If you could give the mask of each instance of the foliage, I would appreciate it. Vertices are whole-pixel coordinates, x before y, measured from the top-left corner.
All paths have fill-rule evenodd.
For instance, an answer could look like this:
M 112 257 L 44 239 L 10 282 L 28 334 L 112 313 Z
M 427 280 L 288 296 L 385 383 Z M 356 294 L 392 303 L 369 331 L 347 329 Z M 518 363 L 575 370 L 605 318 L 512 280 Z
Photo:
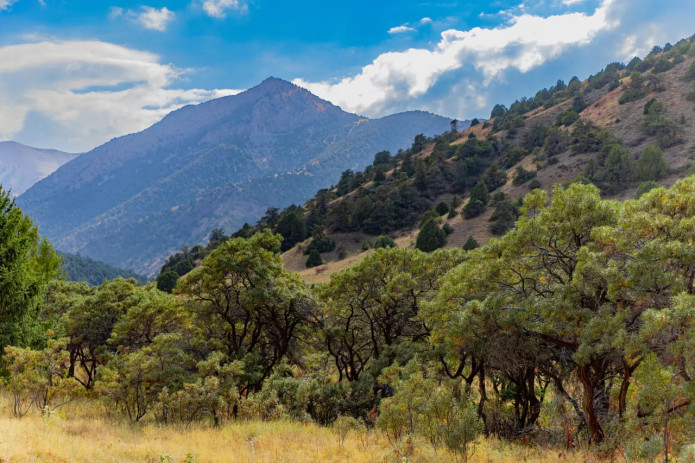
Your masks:
M 112 280 L 119 277 L 136 279 L 139 283 L 144 284 L 148 278 L 131 271 L 117 268 L 102 262 L 97 261 L 89 258 L 77 255 L 59 252 L 58 254 L 61 259 L 61 266 L 67 280 L 79 282 L 86 282 L 91 285 L 99 285 L 106 280 Z
M 427 220 L 422 226 L 417 236 L 415 245 L 416 249 L 425 252 L 431 252 L 442 247 L 446 244 L 446 232 L 433 220 Z
M 9 375 L 8 385 L 13 397 L 13 415 L 19 418 L 26 414 L 31 406 L 35 407 L 43 414 L 50 413 L 69 402 L 77 396 L 79 385 L 68 373 L 68 353 L 64 348 L 67 340 L 48 341 L 48 346 L 42 350 L 35 350 L 9 346 L 5 347 L 5 353 L 8 364 Z
M 521 185 L 536 177 L 537 173 L 536 171 L 529 171 L 525 170 L 522 166 L 517 166 L 513 180 L 512 184 L 516 186 Z
M 40 304 L 49 282 L 57 276 L 60 270 L 60 260 L 49 241 L 40 239 L 37 228 L 29 218 L 16 205 L 9 192 L 0 188 L 0 351 L 9 345 L 29 345 L 36 341 L 37 335 L 36 318 Z
M 469 235 L 468 239 L 466 241 L 463 246 L 463 250 L 467 250 L 466 251 L 475 249 L 479 247 L 479 246 L 478 242 L 474 239 L 472 235 Z
M 382 248 L 388 248 L 397 247 L 396 243 L 395 242 L 390 236 L 386 235 L 381 235 L 376 239 L 374 247 L 377 249 Z
M 315 249 L 312 249 L 306 262 L 306 267 L 308 268 L 312 268 L 323 264 L 323 261 L 318 250 L 314 248 Z
M 636 175 L 637 179 L 642 181 L 657 180 L 668 174 L 669 168 L 664 158 L 663 153 L 657 146 L 647 146 L 644 149 L 637 163 L 636 170 Z

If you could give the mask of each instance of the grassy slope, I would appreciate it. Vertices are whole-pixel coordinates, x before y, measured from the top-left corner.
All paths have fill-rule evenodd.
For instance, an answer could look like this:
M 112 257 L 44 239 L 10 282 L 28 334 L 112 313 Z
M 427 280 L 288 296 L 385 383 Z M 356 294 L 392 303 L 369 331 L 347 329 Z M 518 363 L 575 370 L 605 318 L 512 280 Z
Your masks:
M 585 97 L 589 106 L 580 113 L 581 118 L 591 121 L 599 127 L 609 130 L 637 157 L 646 145 L 655 144 L 655 140 L 644 135 L 641 131 L 644 104 L 653 97 L 667 105 L 669 118 L 678 119 L 683 114 L 686 119 L 684 135 L 686 142 L 664 150 L 664 155 L 672 170 L 671 174 L 657 182 L 666 187 L 688 174 L 689 156 L 695 155 L 695 117 L 693 103 L 685 100 L 684 95 L 695 87 L 692 82 L 684 82 L 681 77 L 689 65 L 695 61 L 695 56 L 686 56 L 684 61 L 668 71 L 659 74 L 666 86 L 666 91 L 658 93 L 651 93 L 641 99 L 620 106 L 618 100 L 623 92 L 622 86 L 609 92 L 607 86 L 598 90 L 593 90 Z M 328 281 L 331 274 L 344 269 L 361 260 L 367 254 L 361 251 L 361 244 L 353 244 L 355 234 L 334 234 L 330 236 L 348 249 L 348 258 L 339 261 L 336 252 L 322 255 L 325 264 L 314 269 L 305 269 L 306 258 L 296 247 L 283 255 L 287 269 L 299 273 L 309 284 Z M 583 171 L 587 163 L 596 153 L 573 155 L 569 150 L 556 156 L 559 162 L 545 167 L 537 172 L 537 178 L 549 192 L 556 183 L 570 180 Z M 455 231 L 448 239 L 447 247 L 461 247 L 470 234 L 482 245 L 493 237 L 488 230 L 488 220 L 492 212 L 489 207 L 485 214 L 469 220 L 463 220 L 460 215 L 449 221 Z M 549 125 L 571 104 L 571 100 L 547 109 L 541 107 L 526 114 L 526 125 L 511 141 L 518 144 L 525 130 L 538 123 Z M 514 166 L 508 170 L 508 182 L 500 190 L 514 198 L 522 197 L 529 191 L 526 185 L 512 186 Z M 406 229 L 392 234 L 400 247 L 412 247 L 417 233 L 417 229 Z M 490 129 L 483 129 L 481 124 L 461 132 L 459 139 L 451 144 L 464 143 L 472 132 L 480 139 L 488 135 Z M 616 200 L 633 198 L 639 183 L 615 196 Z M 518 163 L 527 170 L 537 170 L 530 155 Z M 375 237 L 360 234 L 361 241 L 368 240 L 374 241 Z M 432 203 L 442 200 L 448 201 L 452 195 L 444 195 Z M 507 136 L 506 131 L 494 134 L 501 139 Z M 431 145 L 421 155 L 428 156 L 432 149 Z M 309 241 L 297 245 L 301 249 Z
M 0 397 L 0 462 L 83 463 L 114 463 L 118 462 L 175 463 L 298 463 L 323 462 L 377 463 L 387 461 L 402 461 L 394 457 L 385 436 L 375 431 L 350 433 L 342 446 L 337 435 L 331 429 L 315 425 L 286 421 L 265 422 L 255 421 L 239 421 L 216 428 L 197 426 L 187 427 L 165 426 L 147 423 L 136 426 L 116 422 L 113 417 L 107 419 L 96 404 L 85 402 L 70 405 L 60 412 L 44 419 L 35 413 L 19 419 L 9 418 L 11 409 L 8 397 Z M 538 450 L 493 440 L 480 440 L 472 462 L 493 462 L 508 463 L 519 461 L 548 462 L 575 462 L 586 461 L 585 456 L 577 453 L 560 457 L 556 452 Z M 454 457 L 441 449 L 436 450 L 424 442 L 419 442 L 415 456 L 410 461 L 423 463 L 454 462 Z

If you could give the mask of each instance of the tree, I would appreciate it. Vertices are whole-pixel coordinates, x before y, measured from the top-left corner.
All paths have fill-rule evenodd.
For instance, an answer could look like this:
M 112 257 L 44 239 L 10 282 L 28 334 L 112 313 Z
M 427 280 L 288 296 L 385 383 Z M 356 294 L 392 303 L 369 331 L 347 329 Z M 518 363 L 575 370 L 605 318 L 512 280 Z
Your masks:
M 390 163 L 391 159 L 391 155 L 389 151 L 379 151 L 375 156 L 373 162 L 373 166 L 376 166 Z
M 489 192 L 487 186 L 483 180 L 479 180 L 471 191 L 469 200 L 463 210 L 464 216 L 466 219 L 475 217 L 481 214 L 485 211 L 485 207 L 489 200 Z
M 436 206 L 435 209 L 439 216 L 442 216 L 448 213 L 449 213 L 449 206 L 444 201 L 440 201 Z
M 45 239 L 41 240 L 36 226 L 16 205 L 9 192 L 0 187 L 0 352 L 6 345 L 31 345 L 38 335 L 36 323 L 39 307 L 50 281 L 58 276 L 60 269 L 60 259 L 56 254 L 51 244 Z
M 377 248 L 375 249 L 397 247 L 396 243 L 395 242 L 390 236 L 386 235 L 381 235 L 376 239 L 374 247 Z
M 157 288 L 161 291 L 169 293 L 173 292 L 179 279 L 179 275 L 175 272 L 171 270 L 168 270 L 163 273 L 157 276 L 156 282 Z
M 425 134 L 419 134 L 415 136 L 413 143 L 411 147 L 411 152 L 415 154 L 416 154 L 422 151 L 426 147 L 427 139 L 424 135 Z
M 636 172 L 637 178 L 642 181 L 654 181 L 659 179 L 666 175 L 669 170 L 668 165 L 664 158 L 662 150 L 655 146 L 649 146 L 645 147 L 637 163 Z
M 496 118 L 504 115 L 507 111 L 507 110 L 504 106 L 500 104 L 496 104 L 493 108 L 491 112 L 491 118 Z
M 643 182 L 638 188 L 636 192 L 635 198 L 638 199 L 642 196 L 650 191 L 655 188 L 657 188 L 660 186 L 655 182 L 651 180 L 649 181 Z
M 219 246 L 223 242 L 229 238 L 225 234 L 223 228 L 215 228 L 211 231 L 207 247 L 208 250 L 212 250 Z M 247 224 L 243 224 L 246 226 Z
M 506 183 L 507 179 L 507 175 L 505 171 L 499 169 L 496 163 L 492 163 L 486 170 L 482 176 L 482 180 L 487 186 L 489 191 L 493 191 L 502 186 Z
M 312 249 L 306 262 L 306 266 L 307 268 L 311 268 L 322 265 L 323 261 L 320 254 L 318 250 L 314 248 L 315 249 Z
M 422 226 L 417 236 L 415 245 L 416 249 L 426 252 L 431 252 L 442 247 L 446 244 L 446 234 L 434 220 L 428 220 Z
M 455 134 L 458 130 L 458 125 L 459 121 L 456 119 L 454 119 L 450 121 L 451 132 Z
M 474 239 L 472 235 L 469 235 L 468 239 L 467 240 L 464 244 L 463 246 L 463 250 L 467 251 L 475 249 L 479 247 L 479 246 L 478 242 Z
M 259 390 L 263 381 L 280 361 L 296 359 L 299 353 L 298 343 L 309 319 L 313 314 L 313 303 L 306 293 L 304 284 L 297 275 L 286 272 L 279 252 L 282 238 L 266 230 L 247 239 L 237 238 L 228 240 L 204 259 L 200 267 L 194 270 L 178 285 L 177 293 L 186 297 L 193 317 L 193 322 L 200 330 L 210 349 L 223 351 L 232 360 L 241 360 L 245 365 L 241 391 Z
M 16 417 L 20 417 L 27 413 L 30 407 L 34 406 L 43 414 L 51 412 L 73 400 L 77 394 L 78 383 L 68 375 L 68 352 L 64 350 L 66 340 L 50 340 L 47 347 L 42 350 L 35 350 L 9 346 L 5 348 L 10 376 L 8 385 L 14 399 L 13 408 L 13 413 Z
M 277 225 L 277 231 L 283 238 L 281 249 L 283 251 L 287 251 L 306 238 L 306 226 L 303 218 L 294 211 L 288 211 L 290 212 L 283 213 Z

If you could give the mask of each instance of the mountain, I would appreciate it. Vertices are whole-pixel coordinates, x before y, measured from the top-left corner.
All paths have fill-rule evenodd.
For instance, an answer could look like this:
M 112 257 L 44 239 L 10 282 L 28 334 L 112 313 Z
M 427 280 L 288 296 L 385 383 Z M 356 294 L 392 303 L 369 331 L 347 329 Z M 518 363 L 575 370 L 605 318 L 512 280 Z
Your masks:
M 38 181 L 56 171 L 59 167 L 77 156 L 77 155 L 50 149 L 40 149 L 31 147 L 12 141 L 0 142 L 0 184 L 3 188 L 11 190 L 13 195 L 17 197 Z
M 269 206 L 283 207 L 295 202 L 303 202 L 320 187 L 327 187 L 336 181 L 343 170 L 361 168 L 372 161 L 374 154 L 382 150 L 392 151 L 409 146 L 416 134 L 432 135 L 448 130 L 450 120 L 425 112 L 409 112 L 374 120 L 351 114 L 295 85 L 277 78 L 270 78 L 242 93 L 179 109 L 143 132 L 117 138 L 71 161 L 21 195 L 18 203 L 60 249 L 148 274 L 155 273 L 164 258 L 183 245 L 203 240 L 213 227 L 235 230 L 243 223 L 256 221 Z
M 144 284 L 147 282 L 147 278 L 134 272 L 114 267 L 108 264 L 78 255 L 63 253 L 59 253 L 62 259 L 62 268 L 68 281 L 85 282 L 92 286 L 101 285 L 106 280 L 112 280 L 119 277 L 136 279 L 139 283 Z
M 300 241 L 277 225 L 273 229 L 295 245 L 282 255 L 287 269 L 299 273 L 310 283 L 326 282 L 332 274 L 359 262 L 381 240 L 378 235 L 387 234 L 401 247 L 415 247 L 420 230 L 419 224 L 432 215 L 432 209 L 456 212 L 435 214 L 438 226 L 447 234 L 445 247 L 483 244 L 510 229 L 518 217 L 520 200 L 533 189 L 542 188 L 551 193 L 555 186 L 578 182 L 593 182 L 605 197 L 618 200 L 631 199 L 656 186 L 669 186 L 695 171 L 695 37 L 661 48 L 657 47 L 644 59 L 635 58 L 627 64 L 612 63 L 583 82 L 576 78 L 539 90 L 534 96 L 516 101 L 508 107 L 496 105 L 489 120 L 456 133 L 449 132 L 392 158 L 378 168 L 374 165 L 351 177 L 345 176 L 331 192 L 320 191 L 304 205 L 299 214 L 292 208 L 277 212 L 276 225 L 286 215 L 293 214 L 310 229 L 322 229 L 325 233 L 322 238 L 307 232 Z M 307 269 L 308 255 L 312 248 L 320 251 L 322 265 Z M 268 220 L 262 219 L 255 227 L 238 231 L 236 235 L 246 236 L 267 226 Z M 481 196 L 476 185 L 482 179 L 488 191 Z

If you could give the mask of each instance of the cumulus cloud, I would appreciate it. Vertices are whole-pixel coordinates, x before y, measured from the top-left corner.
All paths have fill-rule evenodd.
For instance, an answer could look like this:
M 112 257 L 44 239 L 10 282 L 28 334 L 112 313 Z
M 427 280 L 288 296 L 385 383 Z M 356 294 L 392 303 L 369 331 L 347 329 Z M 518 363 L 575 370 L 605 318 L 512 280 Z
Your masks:
M 429 24 L 433 22 L 433 20 L 431 18 L 427 17 L 423 17 L 419 22 L 422 24 Z
M 415 29 L 406 25 L 402 25 L 400 26 L 393 27 L 388 30 L 389 35 L 390 34 L 398 34 L 402 33 L 415 31 Z
M 10 8 L 12 4 L 17 2 L 19 0 L 0 0 L 0 11 L 7 10 Z
M 202 7 L 205 12 L 211 17 L 220 19 L 225 17 L 229 10 L 244 12 L 247 10 L 247 6 L 244 0 L 203 0 Z
M 165 31 L 169 23 L 173 20 L 175 15 L 172 11 L 165 7 L 158 9 L 148 6 L 143 6 L 136 17 L 139 24 L 148 29 L 160 31 Z
M 606 14 L 613 0 L 603 0 L 602 4 L 591 14 L 574 12 L 544 17 L 525 13 L 512 17 L 510 21 L 496 28 L 475 28 L 465 31 L 452 29 L 442 32 L 440 42 L 433 48 L 412 48 L 405 51 L 382 53 L 356 75 L 337 81 L 310 82 L 303 79 L 295 79 L 295 83 L 348 110 L 369 115 L 377 115 L 393 100 L 405 101 L 422 96 L 435 85 L 443 75 L 466 66 L 472 66 L 483 86 L 503 77 L 505 72 L 512 69 L 525 73 L 560 55 L 569 47 L 589 44 L 597 34 L 617 26 Z
M 87 150 L 113 137 L 141 130 L 156 122 L 168 113 L 186 104 L 196 103 L 226 95 L 238 93 L 238 90 L 212 90 L 172 88 L 183 72 L 170 65 L 160 63 L 158 55 L 99 41 L 74 41 L 52 42 L 45 41 L 0 47 L 0 115 L 0 139 L 29 139 L 39 141 L 39 144 L 69 151 L 82 151 Z M 29 120 L 41 120 L 40 129 L 29 124 Z

